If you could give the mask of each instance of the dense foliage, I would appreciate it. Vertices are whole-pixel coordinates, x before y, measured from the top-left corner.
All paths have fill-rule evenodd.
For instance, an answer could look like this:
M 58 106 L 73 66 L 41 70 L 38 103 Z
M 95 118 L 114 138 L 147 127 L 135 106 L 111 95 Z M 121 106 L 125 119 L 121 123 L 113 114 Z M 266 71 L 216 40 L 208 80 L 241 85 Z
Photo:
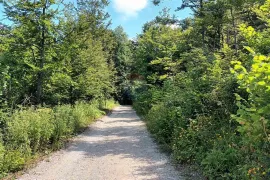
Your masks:
M 69 138 L 80 132 L 96 119 L 105 114 L 104 109 L 110 109 L 114 107 L 115 103 L 112 99 L 111 101 L 106 101 L 106 105 L 97 101 L 93 101 L 89 103 L 80 102 L 75 104 L 74 106 L 68 105 L 55 106 L 54 108 L 41 108 L 37 109 L 31 108 L 16 110 L 12 115 L 1 113 L 2 117 L 1 124 L 5 126 L 3 133 L 1 137 L 2 139 L 0 143 L 0 178 L 11 172 L 15 172 L 23 168 L 25 164 L 26 164 L 41 153 L 49 153 L 50 151 L 59 149 Z
M 112 109 L 115 104 L 114 98 L 120 99 L 124 87 L 119 88 L 127 75 L 122 73 L 122 68 L 128 67 L 126 62 L 130 61 L 130 48 L 127 36 L 120 27 L 114 31 L 109 28 L 110 23 L 108 14 L 104 9 L 110 3 L 106 0 L 99 1 L 93 0 L 81 0 L 75 4 L 57 0 L 38 0 L 33 1 L 13 0 L 0 2 L 4 9 L 5 21 L 0 23 L 0 110 L 1 114 L 0 125 L 0 178 L 8 173 L 19 170 L 32 159 L 39 155 L 61 147 L 68 138 L 79 132 L 95 119 L 104 114 L 108 109 Z
M 133 71 L 143 77 L 133 83 L 134 108 L 145 118 L 149 130 L 155 138 L 165 149 L 170 151 L 177 162 L 197 164 L 208 179 L 270 179 L 270 146 L 269 67 L 270 41 L 269 37 L 270 31 L 270 1 L 241 0 L 233 1 L 227 0 L 207 1 L 184 1 L 178 10 L 189 7 L 194 11 L 194 17 L 179 21 L 165 12 L 144 26 L 143 33 L 138 36 L 137 43 L 134 54 L 134 66 L 137 68 Z M 161 1 L 154 1 L 155 5 Z
M 5 70 L 6 85 L 3 90 L 3 94 L 2 99 L 7 102 L 9 107 L 14 105 L 23 103 L 26 99 L 32 104 L 48 104 L 69 103 L 73 104 L 78 100 L 86 99 L 90 100 L 96 98 L 106 98 L 114 92 L 114 76 L 115 72 L 112 57 L 113 47 L 115 43 L 112 31 L 107 29 L 107 15 L 103 9 L 108 2 L 104 1 L 100 2 L 92 1 L 81 1 L 77 4 L 79 11 L 71 4 L 66 5 L 54 0 L 28 1 L 23 1 L 17 0 L 10 3 L 4 3 L 5 11 L 7 17 L 13 24 L 1 37 L 2 46 L 1 48 L 2 56 L 1 69 Z
M 0 175 L 4 177 L 7 173 L 17 171 L 40 153 L 45 153 L 58 148 L 71 136 L 79 132 L 96 118 L 104 114 L 106 109 L 111 109 L 115 103 L 113 98 L 124 104 L 131 104 L 131 97 L 135 109 L 146 121 L 149 130 L 164 149 L 168 150 L 176 161 L 198 165 L 208 179 L 270 179 L 270 92 L 270 0 L 183 0 L 177 10 L 190 8 L 195 16 L 180 21 L 165 8 L 153 21 L 144 24 L 142 33 L 131 42 L 121 26 L 111 31 L 109 17 L 105 10 L 110 1 L 105 0 L 79 0 L 76 5 L 56 0 L 37 0 L 33 1 L 13 0 L 1 2 L 5 9 L 4 13 L 9 22 L 8 24 L 0 23 L 0 118 Z M 158 4 L 163 0 L 154 0 L 154 4 Z

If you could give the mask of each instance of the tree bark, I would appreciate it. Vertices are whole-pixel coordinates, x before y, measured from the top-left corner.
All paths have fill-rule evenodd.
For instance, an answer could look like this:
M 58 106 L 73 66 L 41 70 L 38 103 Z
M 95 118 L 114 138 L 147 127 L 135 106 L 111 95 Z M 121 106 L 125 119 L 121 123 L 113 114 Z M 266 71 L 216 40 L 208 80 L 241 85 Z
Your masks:
M 200 13 L 200 18 L 203 18 L 204 17 L 203 8 L 203 0 L 200 0 L 200 11 L 199 15 Z M 205 40 L 205 29 L 206 31 L 205 26 L 203 23 L 202 28 L 202 40 L 204 42 L 202 42 L 204 46 Z
M 233 8 L 230 9 L 230 10 L 232 18 L 233 31 L 234 39 L 234 47 L 237 55 L 238 51 L 237 36 L 236 26 L 235 22 L 235 18 L 233 12 Z
M 41 104 L 42 105 L 43 88 L 44 74 L 43 67 L 44 69 L 44 64 L 46 59 L 45 54 L 45 24 L 46 23 L 42 22 L 42 30 L 40 46 L 40 58 L 39 67 L 40 69 L 38 73 L 37 88 L 37 104 Z M 42 10 L 42 20 L 44 20 L 46 14 L 47 4 L 47 0 L 46 0 L 44 6 Z

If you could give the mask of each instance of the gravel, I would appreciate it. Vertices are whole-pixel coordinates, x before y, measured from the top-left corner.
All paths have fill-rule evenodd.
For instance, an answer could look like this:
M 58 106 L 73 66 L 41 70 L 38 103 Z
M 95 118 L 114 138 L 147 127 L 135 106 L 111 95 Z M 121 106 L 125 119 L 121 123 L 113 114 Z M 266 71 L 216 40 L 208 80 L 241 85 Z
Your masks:
M 35 168 L 30 170 L 20 177 L 21 180 L 173 180 L 184 179 L 169 161 L 168 157 L 164 154 L 159 152 L 157 145 L 154 143 L 146 129 L 144 122 L 138 117 L 133 109 L 129 106 L 119 106 L 113 110 L 112 114 L 103 118 L 92 125 L 82 134 L 75 138 L 68 148 L 57 152 L 38 164 Z

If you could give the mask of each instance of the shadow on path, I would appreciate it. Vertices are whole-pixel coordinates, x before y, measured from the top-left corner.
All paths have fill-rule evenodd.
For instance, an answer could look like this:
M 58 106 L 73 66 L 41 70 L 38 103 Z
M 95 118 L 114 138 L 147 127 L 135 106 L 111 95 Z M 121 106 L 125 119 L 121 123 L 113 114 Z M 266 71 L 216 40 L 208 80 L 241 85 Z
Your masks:
M 181 179 L 175 174 L 167 171 L 174 171 L 173 167 L 169 165 L 166 155 L 160 153 L 150 137 L 143 122 L 138 117 L 134 111 L 132 110 L 130 106 L 122 106 L 113 112 L 110 116 L 99 122 L 93 127 L 82 135 L 82 138 L 79 139 L 68 148 L 67 151 L 79 151 L 91 158 L 98 158 L 108 156 L 116 156 L 123 160 L 124 159 L 134 160 L 134 163 L 140 162 L 138 166 L 135 165 L 137 164 L 131 165 L 135 167 L 133 174 L 134 176 L 151 177 L 146 179 Z

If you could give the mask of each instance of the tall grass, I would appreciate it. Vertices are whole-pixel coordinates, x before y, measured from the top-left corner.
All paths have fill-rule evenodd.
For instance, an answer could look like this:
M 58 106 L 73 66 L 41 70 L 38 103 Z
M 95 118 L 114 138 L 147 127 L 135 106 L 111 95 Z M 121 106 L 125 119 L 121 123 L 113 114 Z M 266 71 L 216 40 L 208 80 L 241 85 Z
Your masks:
M 1 116 L 6 118 L 2 121 L 2 130 L 0 142 L 0 178 L 5 176 L 8 173 L 17 171 L 23 168 L 26 163 L 37 155 L 49 151 L 56 150 L 62 147 L 62 146 L 66 140 L 80 132 L 95 120 L 105 114 L 105 110 L 111 109 L 117 104 L 112 100 L 106 100 L 106 102 L 102 101 L 94 101 L 90 103 L 78 102 L 75 106 L 67 105 L 63 105 L 52 108 L 38 108 L 40 109 L 31 108 L 22 110 L 18 110 L 8 116 Z

